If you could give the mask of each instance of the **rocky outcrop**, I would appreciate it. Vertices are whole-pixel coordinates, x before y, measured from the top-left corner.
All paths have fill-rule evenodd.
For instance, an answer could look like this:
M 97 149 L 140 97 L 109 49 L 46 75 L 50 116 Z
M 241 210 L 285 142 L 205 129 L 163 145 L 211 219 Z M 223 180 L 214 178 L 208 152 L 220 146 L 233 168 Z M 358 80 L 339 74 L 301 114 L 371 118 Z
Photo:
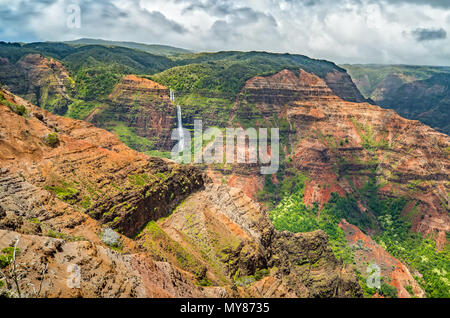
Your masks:
M 348 73 L 344 71 L 343 72 L 335 71 L 327 73 L 324 78 L 327 85 L 333 92 L 337 96 L 342 99 L 351 102 L 355 102 L 359 103 L 367 101 L 365 97 L 360 92 L 357 87 Z
M 105 223 L 109 222 L 126 234 L 131 235 L 152 219 L 162 217 L 190 193 L 203 187 L 202 173 L 190 167 L 183 167 L 162 159 L 152 159 L 136 152 L 123 145 L 115 136 L 97 128 L 88 123 L 55 116 L 16 97 L 10 97 L 27 106 L 30 115 L 29 119 L 18 116 L 5 106 L 1 110 L 5 120 L 1 127 L 2 133 L 0 163 L 13 172 L 20 171 L 27 181 L 51 192 L 57 197 L 78 206 L 91 215 Z M 57 148 L 46 144 L 46 137 L 53 134 L 59 139 Z M 172 204 L 160 203 L 170 198 Z M 19 121 L 20 125 L 12 124 Z M 131 209 L 134 213 L 130 216 Z
M 100 200 L 114 195 L 111 184 L 116 183 L 124 188 L 117 189 L 116 194 L 121 194 L 125 204 L 128 199 L 139 205 L 139 200 L 145 200 L 142 192 L 138 191 L 136 182 L 144 187 L 151 182 L 143 176 L 158 174 L 152 169 L 158 167 L 169 172 L 175 181 L 186 171 L 195 182 L 196 171 L 186 167 L 188 170 L 167 161 L 153 161 L 147 156 L 134 152 L 119 142 L 115 136 L 86 123 L 56 116 L 28 103 L 2 90 L 3 101 L 0 105 L 0 112 L 4 119 L 0 127 L 0 248 L 13 247 L 18 238 L 17 264 L 21 265 L 22 278 L 19 282 L 22 297 L 31 296 L 41 287 L 41 297 L 201 297 L 206 295 L 190 278 L 168 263 L 155 261 L 147 255 L 139 253 L 134 241 L 124 235 L 118 235 L 119 244 L 112 250 L 102 239 L 102 230 L 106 225 L 103 217 L 91 212 L 90 207 Z M 138 209 L 134 211 L 139 217 L 133 226 L 159 216 L 153 213 L 169 213 L 171 204 L 176 204 L 177 198 L 173 197 L 165 206 L 158 202 L 147 208 L 145 216 Z M 129 220 L 124 207 L 118 207 L 115 211 L 117 228 L 126 234 L 127 229 L 119 226 Z M 23 117 L 15 113 L 5 103 L 25 105 L 27 112 Z M 184 179 L 183 188 L 178 196 L 179 201 L 193 190 Z M 60 142 L 48 145 L 49 134 L 57 134 Z M 165 198 L 165 189 L 154 184 L 154 188 Z M 18 290 L 7 281 L 3 287 L 9 287 L 17 294 Z M 136 170 L 144 180 L 134 178 Z
M 36 291 L 41 288 L 40 297 L 53 298 L 117 298 L 134 297 L 141 298 L 204 297 L 202 291 L 168 263 L 156 262 L 141 254 L 133 254 L 123 255 L 108 248 L 88 241 L 70 241 L 42 236 L 18 234 L 10 231 L 0 230 L 0 247 L 14 245 L 17 239 L 19 240 L 17 246 L 20 252 L 17 258 L 17 264 L 21 264 L 25 269 L 25 278 L 19 281 L 22 297 L 33 297 L 34 293 L 30 286 L 34 286 Z
M 343 65 L 348 70 L 357 86 L 366 97 L 371 99 L 384 108 L 393 109 L 403 117 L 420 121 L 439 131 L 450 134 L 450 111 L 449 88 L 450 74 L 448 68 L 444 67 L 436 67 L 401 65 Z

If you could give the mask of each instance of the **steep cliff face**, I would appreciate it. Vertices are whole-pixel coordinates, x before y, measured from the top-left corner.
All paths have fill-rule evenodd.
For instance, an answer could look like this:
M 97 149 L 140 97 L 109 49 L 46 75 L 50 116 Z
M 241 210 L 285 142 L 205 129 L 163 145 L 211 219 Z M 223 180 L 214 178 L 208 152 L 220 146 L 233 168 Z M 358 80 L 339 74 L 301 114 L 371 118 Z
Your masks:
M 98 126 L 107 128 L 111 130 L 117 129 L 117 124 L 124 125 L 130 131 L 139 137 L 146 138 L 154 149 L 170 150 L 172 143 L 171 138 L 172 128 L 176 127 L 175 115 L 175 108 L 169 98 L 169 90 L 164 86 L 150 80 L 131 75 L 126 75 L 114 89 L 103 105 L 93 111 L 86 120 L 91 122 Z M 141 151 L 152 150 L 150 149 L 145 149 L 145 145 L 141 145 L 137 142 L 135 145 L 128 143 L 132 147 Z
M 405 83 L 397 88 L 388 91 L 378 103 L 384 107 L 392 108 L 405 118 L 416 119 L 428 125 L 449 135 L 450 133 L 450 101 L 449 97 L 450 87 L 450 74 L 446 74 L 437 74 L 426 80 L 420 80 L 409 83 Z
M 351 102 L 355 102 L 359 103 L 367 101 L 365 97 L 360 92 L 357 87 L 348 73 L 344 72 L 339 72 L 335 70 L 335 71 L 327 73 L 324 78 L 327 85 L 333 92 L 337 96 L 344 100 Z
M 62 115 L 66 113 L 71 102 L 71 98 L 69 92 L 73 87 L 74 84 L 67 71 L 61 63 L 51 58 L 44 57 L 39 54 L 28 54 L 19 59 L 16 63 L 12 63 L 6 58 L 0 58 L 0 82 L 14 93 L 20 95 L 33 103 L 54 113 Z
M 113 135 L 86 123 L 56 116 L 2 90 L 1 115 L 4 119 L 0 127 L 0 207 L 0 245 L 2 249 L 15 245 L 17 237 L 20 252 L 16 262 L 27 265 L 24 270 L 25 278 L 19 282 L 22 296 L 33 296 L 32 285 L 37 288 L 43 280 L 41 296 L 48 297 L 200 297 L 205 295 L 195 284 L 169 263 L 157 262 L 146 255 L 139 253 L 134 242 L 127 237 L 117 234 L 116 252 L 107 246 L 102 236 L 105 226 L 113 226 L 129 236 L 145 223 L 169 213 L 171 208 L 196 189 L 201 189 L 203 180 L 201 172 L 161 160 L 153 160 L 126 147 Z M 181 189 L 171 197 L 170 180 L 164 185 L 153 181 L 163 171 L 169 173 Z M 11 109 L 11 105 L 23 105 L 27 111 L 22 117 Z M 114 213 L 114 222 L 109 222 L 107 212 Z M 113 209 L 108 210 L 98 202 L 113 205 Z M 9 287 L 17 293 L 7 280 L 3 287 Z M 146 197 L 145 193 L 149 188 L 152 193 Z M 46 275 L 42 274 L 47 265 Z M 169 203 L 163 200 L 170 197 Z
M 334 95 L 324 80 L 300 70 L 298 74 L 286 70 L 270 77 L 258 77 L 248 80 L 235 106 L 232 118 L 235 123 L 255 127 L 273 124 L 275 119 L 282 129 L 284 120 L 285 137 L 282 141 L 287 168 L 294 168 L 298 171 L 306 173 L 310 179 L 306 187 L 305 200 L 308 204 L 329 202 L 331 192 L 346 193 L 353 193 L 371 178 L 375 178 L 383 193 L 390 198 L 404 196 L 415 201 L 420 211 L 413 216 L 413 228 L 425 234 L 435 233 L 438 244 L 442 247 L 445 243 L 445 233 L 449 231 L 450 221 L 448 217 L 448 185 L 450 162 L 448 157 L 449 137 L 415 121 L 407 120 L 399 116 L 395 112 L 365 103 L 353 103 L 345 101 Z
M 206 297 L 240 296 L 289 297 L 361 297 L 361 289 L 354 274 L 337 261 L 327 244 L 327 236 L 322 232 L 298 235 L 275 232 L 267 217 L 257 204 L 236 188 L 214 187 L 201 171 L 191 166 L 182 166 L 167 160 L 152 158 L 127 148 L 115 136 L 88 123 L 56 116 L 5 91 L 1 91 L 0 114 L 4 120 L 0 124 L 0 249 L 16 245 L 19 249 L 17 263 L 28 264 L 23 270 L 26 277 L 19 282 L 21 295 L 33 295 L 32 285 L 38 288 L 42 280 L 41 296 L 50 297 Z M 3 287 L 19 293 L 9 280 Z M 119 231 L 106 235 L 105 231 L 111 227 Z M 18 112 L 19 106 L 25 110 Z
M 416 281 L 414 276 L 421 275 L 416 272 L 411 273 L 409 269 L 401 262 L 388 253 L 368 236 L 363 233 L 359 228 L 343 220 L 339 225 L 344 231 L 348 243 L 355 251 L 354 255 L 357 269 L 366 277 L 367 271 L 367 263 L 372 264 L 378 264 L 381 276 L 384 277 L 397 289 L 399 298 L 404 298 L 417 297 L 422 298 L 426 295 L 423 290 Z M 411 289 L 408 292 L 407 288 Z

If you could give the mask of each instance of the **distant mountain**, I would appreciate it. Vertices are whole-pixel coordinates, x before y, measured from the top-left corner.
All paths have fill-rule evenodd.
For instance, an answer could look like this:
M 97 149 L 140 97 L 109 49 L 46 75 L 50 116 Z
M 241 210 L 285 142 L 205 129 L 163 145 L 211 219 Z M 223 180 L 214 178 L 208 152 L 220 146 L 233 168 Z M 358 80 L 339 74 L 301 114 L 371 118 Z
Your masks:
M 450 135 L 450 106 L 449 95 L 450 67 L 428 66 L 388 65 L 342 65 L 348 71 L 356 85 L 366 98 L 370 98 L 378 104 L 386 108 L 391 108 L 397 111 L 401 115 L 407 118 L 419 120 L 428 125 L 444 132 Z
M 128 48 L 141 50 L 145 52 L 157 55 L 172 56 L 181 54 L 192 53 L 192 51 L 180 48 L 170 46 L 162 45 L 150 44 L 152 45 L 146 44 L 133 42 L 115 41 L 110 41 L 99 39 L 82 38 L 77 40 L 63 42 L 72 45 L 96 45 L 115 46 L 119 46 Z

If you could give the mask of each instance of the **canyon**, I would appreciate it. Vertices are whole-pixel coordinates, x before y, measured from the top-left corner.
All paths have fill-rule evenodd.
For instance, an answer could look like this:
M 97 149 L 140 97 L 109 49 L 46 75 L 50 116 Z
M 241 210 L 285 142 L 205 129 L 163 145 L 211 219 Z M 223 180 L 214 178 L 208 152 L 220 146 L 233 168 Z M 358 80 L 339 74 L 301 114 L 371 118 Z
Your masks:
M 17 237 L 20 250 L 18 262 L 30 265 L 22 289 L 30 295 L 29 285 L 43 281 L 43 297 L 378 297 L 364 283 L 368 264 L 380 264 L 383 281 L 395 289 L 398 297 L 425 297 L 434 295 L 428 280 L 439 281 L 438 296 L 448 290 L 448 263 L 450 138 L 418 121 L 406 119 L 365 99 L 346 72 L 328 62 L 295 57 L 297 64 L 277 67 L 259 75 L 249 76 L 232 90 L 221 85 L 205 88 L 197 67 L 208 76 L 215 76 L 215 67 L 236 53 L 221 52 L 214 56 L 187 58 L 180 65 L 152 75 L 120 74 L 100 99 L 74 102 L 73 71 L 55 59 L 34 54 L 24 55 L 14 64 L 4 58 L 0 62 L 0 81 L 17 95 L 1 89 L 0 113 L 4 119 L 0 124 L 0 248 L 12 247 Z M 176 103 L 183 108 L 183 125 L 192 130 L 194 119 L 204 119 L 205 127 L 280 128 L 280 170 L 272 176 L 261 176 L 259 164 L 180 165 L 166 158 L 173 145 L 169 135 L 176 126 Z M 280 219 L 291 195 L 296 207 L 313 214 L 311 222 L 322 221 L 336 201 L 345 203 L 337 221 L 308 231 L 287 231 Z M 393 247 L 403 244 L 390 227 L 399 219 L 405 226 L 402 233 L 430 246 L 434 254 L 413 262 Z M 332 227 L 341 234 L 353 260 L 343 257 L 332 234 L 326 230 Z M 80 288 L 69 288 L 66 282 L 74 265 L 81 269 Z M 428 257 L 444 259 L 434 276 L 424 271 Z M 106 229 L 114 229 L 118 244 L 108 245 L 102 237 Z M 72 110 L 87 104 L 80 121 L 69 118 Z M 238 55 L 238 59 L 263 58 L 267 55 L 253 52 Z M 41 102 L 44 90 L 58 102 L 49 104 Z M 170 102 L 169 93 L 173 88 L 177 103 Z M 46 279 L 42 279 L 42 269 L 48 266 Z M 274 55 L 275 60 L 287 57 Z
M 218 190 L 201 170 L 191 166 L 182 166 L 165 159 L 152 158 L 128 148 L 113 135 L 84 122 L 56 116 L 26 101 L 3 90 L 4 101 L 0 106 L 2 117 L 0 151 L 2 195 L 0 199 L 2 210 L 0 225 L 0 243 L 2 247 L 14 246 L 16 241 L 19 251 L 16 261 L 26 265 L 26 277 L 20 285 L 21 295 L 32 295 L 30 288 L 43 279 L 43 297 L 221 297 L 226 296 L 303 297 L 362 296 L 356 276 L 336 259 L 327 244 L 327 236 L 321 231 L 302 234 L 281 233 L 273 229 L 267 216 L 261 208 L 238 189 L 222 186 Z M 110 248 L 102 241 L 101 234 L 105 226 L 115 228 L 120 234 L 120 247 Z M 67 283 L 74 265 L 80 268 L 80 286 L 72 289 Z M 19 116 L 10 108 L 10 104 L 25 106 L 26 116 Z M 48 135 L 58 133 L 58 143 L 48 143 Z M 253 277 L 258 271 L 265 274 L 257 281 Z M 41 276 L 43 268 L 47 268 L 45 278 Z

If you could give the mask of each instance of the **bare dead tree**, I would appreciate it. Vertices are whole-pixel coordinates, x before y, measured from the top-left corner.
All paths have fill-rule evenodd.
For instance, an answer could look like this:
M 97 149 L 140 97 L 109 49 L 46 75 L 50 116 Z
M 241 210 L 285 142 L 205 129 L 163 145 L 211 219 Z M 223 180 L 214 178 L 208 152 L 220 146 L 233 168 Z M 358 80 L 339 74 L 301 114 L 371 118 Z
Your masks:
M 39 288 L 36 292 L 35 286 L 30 283 L 26 285 L 34 291 L 31 295 L 22 292 L 21 285 L 22 279 L 25 272 L 17 262 L 16 257 L 18 249 L 19 237 L 17 237 L 15 241 L 9 272 L 6 274 L 0 270 L 0 274 L 3 278 L 5 282 L 6 286 L 6 291 L 9 296 L 21 298 L 25 298 L 30 297 L 35 298 L 39 298 L 41 294 L 44 282 L 48 267 L 48 264 L 45 264 L 43 269 L 40 275 L 40 281 Z M 15 286 L 15 291 L 13 290 Z

